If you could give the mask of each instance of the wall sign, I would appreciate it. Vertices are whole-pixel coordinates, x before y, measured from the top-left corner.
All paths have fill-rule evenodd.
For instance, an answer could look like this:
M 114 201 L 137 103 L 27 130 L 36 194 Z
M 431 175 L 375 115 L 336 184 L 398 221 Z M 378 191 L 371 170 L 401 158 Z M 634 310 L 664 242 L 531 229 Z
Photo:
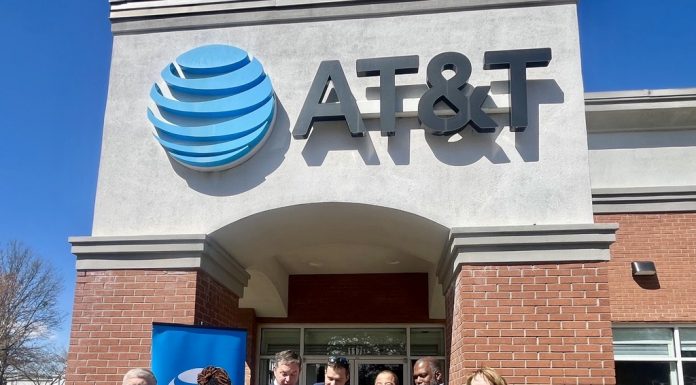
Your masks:
M 162 70 L 161 75 L 166 88 L 155 84 L 151 89 L 150 96 L 157 109 L 148 108 L 147 115 L 155 130 L 155 137 L 172 158 L 186 167 L 202 171 L 214 171 L 232 167 L 246 160 L 258 150 L 271 132 L 276 110 L 274 92 L 269 78 L 265 73 L 261 64 L 256 58 L 251 58 L 244 50 L 228 45 L 206 45 L 187 51 Z
M 467 57 L 458 52 L 446 52 L 435 56 L 427 65 L 427 77 L 428 90 L 419 98 L 418 117 L 428 131 L 434 135 L 452 135 L 470 125 L 478 132 L 494 132 L 497 124 L 481 109 L 491 87 L 487 86 L 474 87 L 470 94 L 465 91 L 472 69 L 471 63 Z M 321 62 L 293 130 L 293 136 L 297 139 L 306 139 L 309 135 L 314 122 L 345 120 L 352 136 L 364 136 L 366 132 L 355 98 L 349 86 L 340 62 L 334 60 Z M 551 59 L 551 48 L 491 51 L 484 53 L 484 70 L 508 69 L 510 88 L 510 131 L 523 132 L 528 125 L 526 72 L 528 68 L 548 66 Z M 418 72 L 419 56 L 399 56 L 395 57 L 360 59 L 355 62 L 358 77 L 380 76 L 380 122 L 383 136 L 395 135 L 396 75 Z M 434 113 L 434 105 L 440 102 L 446 103 L 455 113 L 453 117 L 441 117 Z M 322 103 L 330 82 L 332 82 L 338 101 L 334 103 Z M 452 70 L 456 74 L 448 79 L 442 75 L 444 70 Z

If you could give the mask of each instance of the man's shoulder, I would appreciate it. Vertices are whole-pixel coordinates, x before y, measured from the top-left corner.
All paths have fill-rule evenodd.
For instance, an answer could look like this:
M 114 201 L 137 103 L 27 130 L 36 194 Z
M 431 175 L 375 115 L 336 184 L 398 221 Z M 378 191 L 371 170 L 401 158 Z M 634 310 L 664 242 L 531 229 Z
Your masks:
M 323 382 L 319 382 L 317 383 L 313 384 L 315 385 L 325 385 L 325 383 Z

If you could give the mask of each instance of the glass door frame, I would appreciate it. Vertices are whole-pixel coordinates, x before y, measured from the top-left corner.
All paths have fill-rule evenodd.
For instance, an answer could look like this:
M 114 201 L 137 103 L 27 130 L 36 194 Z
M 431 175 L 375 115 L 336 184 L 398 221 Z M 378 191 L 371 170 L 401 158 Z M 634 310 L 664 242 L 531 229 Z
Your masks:
M 302 358 L 302 367 L 298 385 L 314 385 L 306 383 L 307 364 L 325 364 L 329 356 L 323 355 L 304 355 L 304 335 L 306 329 L 323 328 L 369 329 L 406 328 L 406 356 L 400 355 L 387 356 L 353 355 L 344 355 L 349 361 L 351 365 L 351 378 L 357 378 L 357 360 L 377 362 L 404 364 L 404 384 L 399 385 L 412 385 L 411 370 L 411 361 L 422 356 L 413 354 L 411 347 L 411 329 L 441 329 L 445 334 L 446 324 L 437 322 L 431 323 L 410 323 L 376 324 L 371 323 L 359 324 L 348 323 L 344 324 L 300 323 L 263 323 L 257 324 L 257 331 L 255 359 L 255 371 L 257 383 L 251 385 L 269 385 L 261 382 L 261 372 L 268 369 L 261 366 L 262 362 L 272 360 L 272 354 L 261 354 L 262 330 L 267 329 L 299 329 L 299 349 L 295 349 Z M 448 358 L 444 355 L 433 355 L 447 366 Z M 446 367 L 442 370 L 447 373 Z
M 402 374 L 403 383 L 400 385 L 409 385 L 410 374 L 409 361 L 406 356 L 395 356 L 391 357 L 377 356 L 373 358 L 366 356 L 361 356 L 355 358 L 355 364 L 351 363 L 351 371 L 355 371 L 355 378 L 358 378 L 359 374 L 359 364 L 389 364 L 402 365 Z M 363 384 L 351 383 L 351 385 L 375 385 L 373 384 Z M 353 374 L 351 374 L 351 378 L 353 378 Z
M 405 356 L 397 356 L 391 357 L 377 356 L 373 357 L 369 356 L 346 356 L 349 362 L 350 368 L 350 385 L 374 385 L 372 384 L 359 384 L 356 382 L 359 377 L 359 364 L 389 364 L 402 365 L 402 375 L 405 383 L 409 378 L 410 371 L 409 368 L 409 359 Z M 327 356 L 310 356 L 303 360 L 301 375 L 299 385 L 314 385 L 314 382 L 311 383 L 307 382 L 307 366 L 310 365 L 320 364 L 325 366 L 327 363 Z

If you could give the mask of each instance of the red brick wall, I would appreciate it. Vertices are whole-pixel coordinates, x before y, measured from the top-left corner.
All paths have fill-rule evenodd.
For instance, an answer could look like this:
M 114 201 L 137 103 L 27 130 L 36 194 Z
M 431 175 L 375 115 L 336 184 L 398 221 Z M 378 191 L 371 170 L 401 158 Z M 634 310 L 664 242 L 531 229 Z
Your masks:
M 150 363 L 152 322 L 162 322 L 192 324 L 194 319 L 196 272 L 139 271 L 133 270 L 116 270 L 112 271 L 78 271 L 77 276 L 66 382 L 71 385 L 118 385 L 127 370 L 134 367 L 149 367 Z
M 691 294 L 696 292 L 696 223 L 696 213 L 662 213 L 660 214 L 627 214 L 595 215 L 595 222 L 600 223 L 619 223 L 620 227 L 617 233 L 617 240 L 611 247 L 612 258 L 609 264 L 609 278 L 612 322 L 646 321 L 673 322 L 696 322 L 696 296 Z M 654 261 L 658 276 L 650 277 L 633 277 L 631 271 L 631 261 Z
M 219 326 L 249 328 L 248 363 L 252 363 L 255 327 L 253 310 L 237 309 L 238 298 L 203 272 L 189 271 L 110 270 L 106 271 L 78 271 L 68 361 L 67 385 L 119 385 L 125 372 L 132 367 L 150 367 L 152 323 L 157 322 Z M 250 380 L 252 366 L 248 365 L 246 378 Z
M 447 370 L 447 377 L 446 379 L 448 384 L 465 384 L 466 374 L 472 370 L 463 367 L 462 351 L 460 350 L 461 330 L 457 330 L 458 334 L 456 335 L 457 341 L 453 344 L 453 332 L 455 323 L 453 321 L 456 313 L 459 316 L 458 323 L 463 322 L 461 305 L 455 306 L 455 285 L 449 288 L 445 294 L 446 317 L 445 334 L 445 356 L 449 358 L 449 366 Z M 457 348 L 458 357 L 453 358 L 452 354 L 453 348 Z M 459 269 L 454 273 L 455 277 L 459 275 L 460 271 Z
M 462 266 L 454 285 L 449 289 L 448 302 L 452 303 L 452 327 L 449 383 L 460 385 L 471 371 L 483 365 L 495 368 L 512 384 L 615 384 L 609 302 L 608 271 L 606 262 L 591 263 L 490 266 Z
M 239 298 L 205 273 L 199 271 L 197 281 L 196 294 L 195 322 L 198 324 L 246 329 L 248 333 L 247 340 L 247 349 L 245 381 L 246 385 L 254 384 L 255 380 L 254 371 L 256 322 L 255 319 L 255 313 L 253 309 L 239 309 L 238 304 Z
M 288 318 L 260 318 L 258 322 L 323 323 L 403 323 L 433 322 L 429 318 L 427 273 L 402 273 L 400 274 L 339 274 L 317 275 L 290 275 L 289 280 L 289 291 Z

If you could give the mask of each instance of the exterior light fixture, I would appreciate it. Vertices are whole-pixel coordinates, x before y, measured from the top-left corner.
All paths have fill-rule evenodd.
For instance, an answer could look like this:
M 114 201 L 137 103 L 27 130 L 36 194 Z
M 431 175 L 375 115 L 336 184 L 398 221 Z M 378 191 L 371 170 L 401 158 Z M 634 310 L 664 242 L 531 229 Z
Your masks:
M 632 273 L 633 276 L 652 276 L 656 275 L 656 268 L 654 262 L 650 261 L 635 261 L 631 263 Z

